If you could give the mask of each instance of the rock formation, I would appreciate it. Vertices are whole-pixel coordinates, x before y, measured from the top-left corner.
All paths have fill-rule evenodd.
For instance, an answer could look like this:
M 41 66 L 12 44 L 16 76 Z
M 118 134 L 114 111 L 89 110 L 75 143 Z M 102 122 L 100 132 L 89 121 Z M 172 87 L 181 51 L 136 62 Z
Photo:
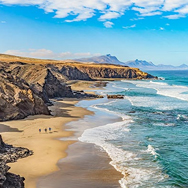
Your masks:
M 9 69 L 12 75 L 16 75 L 21 78 L 25 80 L 30 86 L 36 94 L 40 96 L 45 102 L 46 103 L 50 103 L 49 98 L 62 97 L 73 97 L 73 94 L 71 89 L 69 85 L 68 87 L 65 82 L 67 79 L 64 75 L 60 73 L 58 69 L 54 66 L 47 65 L 43 65 L 29 64 L 19 65 L 14 64 L 9 67 Z
M 113 78 L 132 79 L 146 79 L 157 78 L 147 73 L 143 72 L 136 68 L 132 68 L 128 67 L 113 65 L 108 65 L 100 64 L 102 65 L 94 64 L 76 64 L 73 66 L 77 67 L 70 71 L 72 76 L 71 77 L 72 80 L 80 79 L 81 80 L 89 80 L 101 78 Z M 67 66 L 66 64 L 63 69 L 70 69 L 71 65 Z M 69 76 L 67 75 L 66 75 L 67 77 Z M 67 70 L 65 71 L 68 72 Z M 75 74 L 75 78 L 74 76 Z
M 0 187 L 3 188 L 24 188 L 24 178 L 14 174 L 8 172 L 10 168 L 7 164 L 8 163 L 16 162 L 17 160 L 18 159 L 23 158 L 29 156 L 33 154 L 33 152 L 25 148 L 18 147 L 14 147 L 10 145 L 5 144 L 2 139 L 1 134 L 0 136 Z
M 33 92 L 33 91 L 30 87 L 25 81 L 21 79 L 16 76 L 14 76 L 7 72 L 1 69 L 0 72 L 0 121 L 19 119 L 23 118 L 29 116 L 27 115 L 44 114 L 49 115 L 49 111 L 46 104 L 44 103 L 43 99 Z
M 124 99 L 124 95 L 107 95 L 107 98 L 110 99 Z

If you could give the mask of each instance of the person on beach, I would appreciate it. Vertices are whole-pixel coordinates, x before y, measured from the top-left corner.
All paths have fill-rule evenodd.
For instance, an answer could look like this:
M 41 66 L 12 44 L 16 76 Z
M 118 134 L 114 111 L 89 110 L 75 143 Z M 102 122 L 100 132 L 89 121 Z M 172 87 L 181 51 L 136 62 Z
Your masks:
M 49 132 L 53 131 L 52 130 L 51 126 L 50 128 L 49 126 Z
M 41 129 L 39 129 L 39 133 L 41 133 Z
M 45 130 L 45 133 L 47 133 L 47 128 L 43 129 Z

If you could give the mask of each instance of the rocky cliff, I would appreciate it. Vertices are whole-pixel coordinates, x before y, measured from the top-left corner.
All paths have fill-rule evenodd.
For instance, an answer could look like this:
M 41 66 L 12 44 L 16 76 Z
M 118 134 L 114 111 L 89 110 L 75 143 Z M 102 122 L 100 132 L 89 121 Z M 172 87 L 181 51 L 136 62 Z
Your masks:
M 26 64 L 19 64 L 15 63 L 11 65 L 9 65 L 9 71 L 10 71 L 12 75 L 16 75 L 21 78 L 25 80 L 30 86 L 34 92 L 42 98 L 45 102 L 46 103 L 50 103 L 49 99 L 51 98 L 60 97 L 73 97 L 73 95 L 72 91 L 70 87 L 66 85 L 65 81 L 69 79 L 68 78 L 59 72 L 59 70 L 54 66 L 50 65 L 46 65 Z
M 77 92 L 73 92 L 70 86 L 66 84 L 67 81 L 72 80 L 91 80 L 103 78 L 108 78 L 137 79 L 145 79 L 156 78 L 151 75 L 141 71 L 136 68 L 132 68 L 119 65 L 99 64 L 88 64 L 77 62 L 67 62 L 57 61 L 43 60 L 31 59 L 15 57 L 15 62 L 13 55 L 8 62 L 8 56 L 2 56 L 5 62 L 1 62 L 1 54 L 0 56 L 0 121 L 10 120 L 15 119 L 19 119 L 29 116 L 27 115 L 44 114 L 49 114 L 49 111 L 46 105 L 50 104 L 50 98 L 61 97 L 87 97 L 87 95 L 81 94 Z
M 24 178 L 14 174 L 8 172 L 10 168 L 7 164 L 8 163 L 16 162 L 18 159 L 23 158 L 29 156 L 33 154 L 33 152 L 25 148 L 18 147 L 14 147 L 10 145 L 5 144 L 2 139 L 1 134 L 0 137 L 0 187 L 3 188 L 24 188 Z
M 115 65 L 101 64 L 103 65 L 93 64 L 84 64 L 76 62 L 68 63 L 64 63 L 42 64 L 36 64 L 16 62 L 12 64 L 12 62 L 8 64 L 8 69 L 11 74 L 21 78 L 26 81 L 37 95 L 41 96 L 46 103 L 49 103 L 49 98 L 60 97 L 75 97 L 75 96 L 70 87 L 65 83 L 69 80 L 90 80 L 102 78 L 115 78 L 136 79 L 141 79 L 156 78 L 151 75 L 141 71 L 139 69 Z
M 68 64 L 70 65 L 63 66 L 63 67 L 61 70 L 62 74 L 65 74 L 66 72 L 66 77 L 67 77 L 74 80 L 78 79 L 81 80 L 89 80 L 101 78 L 113 78 L 132 79 L 148 79 L 157 78 L 147 73 L 143 72 L 136 68 L 133 68 L 115 65 L 101 64 L 102 65 L 94 64 L 87 64 L 89 65 L 81 64 L 73 64 L 75 65 Z M 67 74 L 70 73 L 72 74 Z
M 49 113 L 47 106 L 41 97 L 34 93 L 34 92 L 30 87 L 28 83 L 16 76 L 14 76 L 7 72 L 1 69 L 0 72 L 0 121 L 19 119 L 26 117 L 29 115 L 41 114 L 45 114 L 48 115 Z

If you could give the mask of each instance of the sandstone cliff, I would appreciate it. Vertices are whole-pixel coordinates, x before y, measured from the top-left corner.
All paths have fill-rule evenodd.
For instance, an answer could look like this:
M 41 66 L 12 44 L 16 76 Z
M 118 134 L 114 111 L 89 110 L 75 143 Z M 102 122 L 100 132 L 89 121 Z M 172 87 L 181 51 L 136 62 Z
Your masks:
M 59 67 L 61 74 L 65 75 L 68 79 L 75 80 L 89 80 L 101 78 L 113 78 L 132 79 L 148 79 L 157 78 L 147 73 L 143 72 L 136 68 L 132 68 L 128 67 L 114 65 L 104 64 L 98 65 L 100 64 L 90 64 L 72 63 L 66 63 L 66 65 L 62 64 L 55 65 Z
M 44 103 L 43 99 L 33 92 L 33 91 L 25 81 L 15 76 L 14 76 L 7 72 L 1 69 L 0 72 L 0 121 L 19 119 L 23 118 L 29 115 L 42 114 L 49 114 L 49 111 L 46 104 Z
M 49 98 L 62 97 L 73 97 L 73 95 L 72 91 L 70 87 L 66 85 L 65 81 L 68 79 L 56 69 L 56 67 L 48 65 L 25 64 L 19 64 L 15 63 L 10 66 L 9 67 L 9 71 L 10 71 L 12 75 L 16 75 L 21 78 L 25 80 L 30 86 L 36 94 L 37 94 L 47 103 L 49 103 Z

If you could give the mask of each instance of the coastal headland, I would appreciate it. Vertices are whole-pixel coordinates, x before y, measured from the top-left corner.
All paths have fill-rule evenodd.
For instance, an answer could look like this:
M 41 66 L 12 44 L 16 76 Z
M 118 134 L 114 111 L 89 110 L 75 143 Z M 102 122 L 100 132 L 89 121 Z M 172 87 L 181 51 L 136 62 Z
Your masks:
M 127 67 L 107 64 L 99 65 L 91 63 L 85 64 L 78 62 L 47 60 L 43 60 L 3 55 L 0 55 L 0 112 L 1 130 L 1 134 L 5 142 L 14 146 L 27 148 L 33 152 L 33 155 L 19 160 L 15 163 L 9 164 L 12 173 L 18 174 L 25 178 L 25 188 L 35 188 L 39 177 L 42 177 L 60 169 L 56 165 L 59 160 L 67 156 L 66 149 L 76 141 L 72 140 L 62 141 L 58 138 L 74 136 L 74 131 L 65 131 L 65 125 L 69 122 L 75 121 L 87 115 L 92 115 L 92 112 L 80 107 L 75 106 L 78 100 L 99 98 L 102 97 L 97 95 L 91 90 L 106 86 L 104 80 L 125 79 L 155 79 L 157 78 L 138 69 Z M 116 181 L 121 176 L 109 165 L 110 171 L 116 174 Z M 104 161 L 109 161 L 106 157 Z

